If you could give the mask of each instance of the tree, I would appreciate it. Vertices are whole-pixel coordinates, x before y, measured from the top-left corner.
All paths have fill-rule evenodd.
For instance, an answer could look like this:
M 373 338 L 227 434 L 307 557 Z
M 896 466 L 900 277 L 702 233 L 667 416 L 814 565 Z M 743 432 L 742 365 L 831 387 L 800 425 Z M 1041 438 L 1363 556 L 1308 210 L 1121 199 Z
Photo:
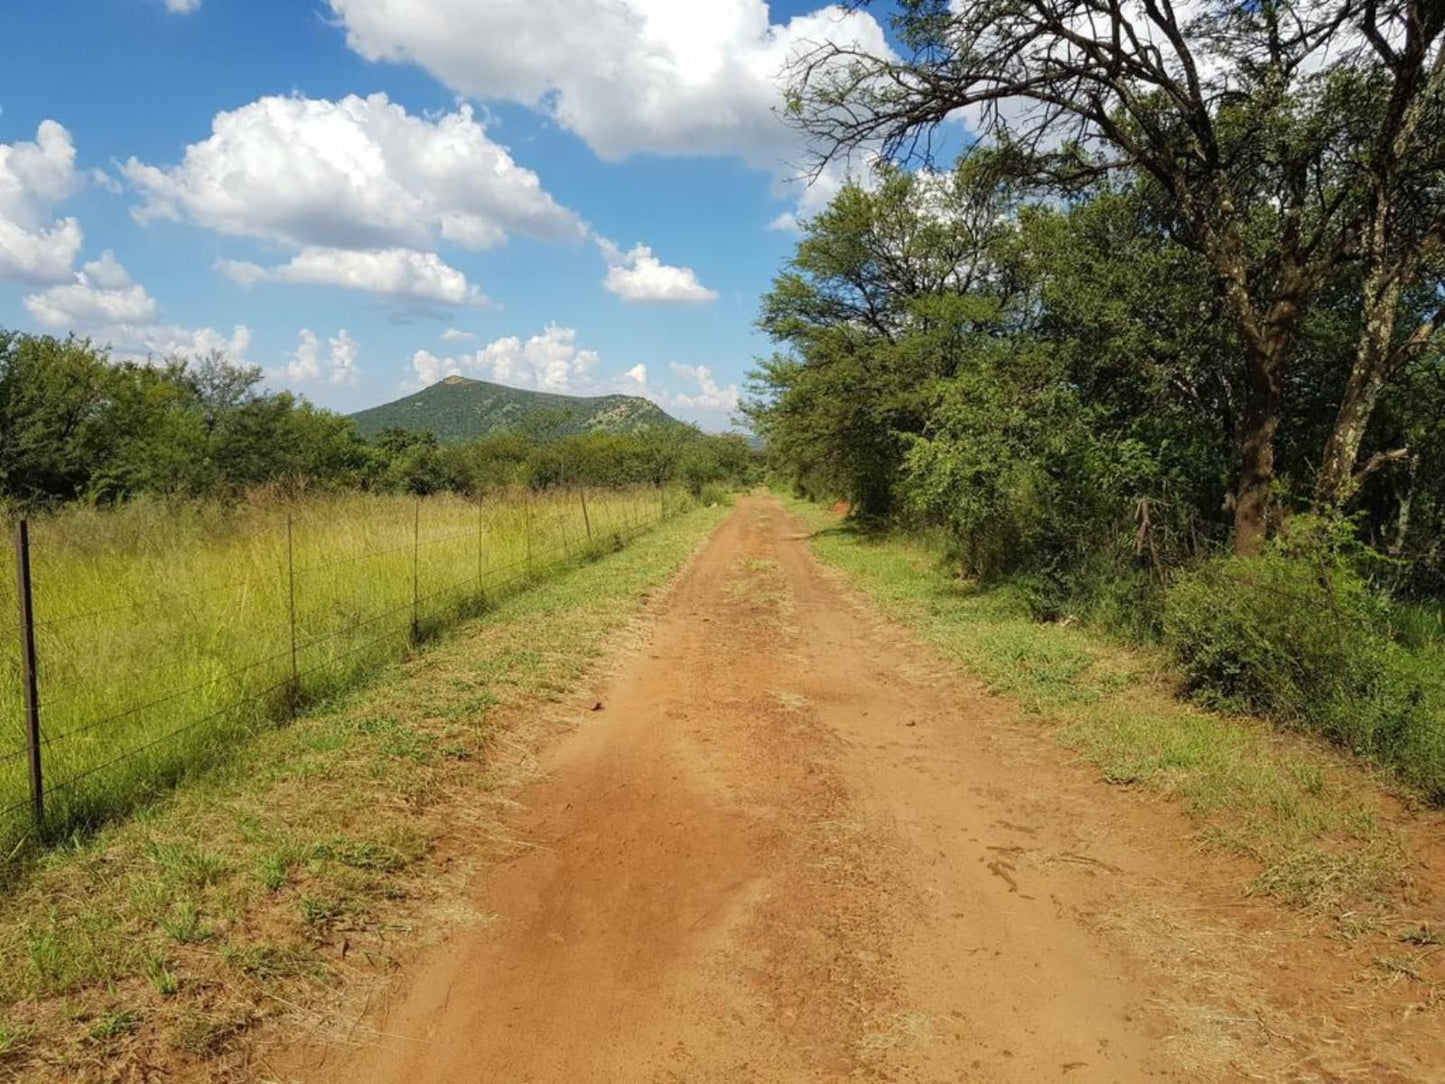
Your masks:
M 846 186 L 827 209 L 806 223 L 795 253 L 763 299 L 759 326 L 789 351 L 761 364 L 752 379 L 753 398 L 743 409 L 774 454 L 796 465 L 800 484 L 845 494 L 863 516 L 888 514 L 907 435 L 922 432 L 932 381 L 952 375 L 961 337 L 998 320 L 1007 286 L 996 274 L 991 249 L 1007 225 L 1011 193 L 996 183 L 988 162 L 978 161 L 951 172 L 916 174 L 883 167 L 872 191 L 857 183 Z
M 49 336 L 30 336 L 0 331 L 0 493 L 25 505 L 74 499 L 84 494 L 96 465 L 110 458 L 124 434 L 118 430 L 112 406 L 122 376 L 108 364 L 107 356 L 86 341 L 72 336 L 62 340 Z
M 1024 179 L 1066 189 L 1124 169 L 1147 178 L 1161 215 L 1180 240 L 1203 255 L 1219 285 L 1244 356 L 1245 383 L 1236 431 L 1239 457 L 1234 496 L 1234 537 L 1239 552 L 1259 552 L 1266 534 L 1282 404 L 1301 315 L 1315 292 L 1348 264 L 1364 264 L 1361 339 L 1318 476 L 1321 499 L 1343 501 L 1361 476 L 1355 461 L 1379 390 L 1420 352 L 1440 325 L 1438 309 L 1401 340 L 1395 329 L 1399 291 L 1428 269 L 1445 239 L 1440 197 L 1445 120 L 1441 39 L 1445 6 L 1425 0 L 1279 0 L 1182 8 L 1170 0 L 978 0 L 957 6 L 945 0 L 901 0 L 896 26 L 908 56 L 901 60 L 828 43 L 799 60 L 795 69 L 789 109 L 798 125 L 817 140 L 820 167 L 835 156 L 876 144 L 888 158 L 929 157 L 936 128 L 959 113 Z

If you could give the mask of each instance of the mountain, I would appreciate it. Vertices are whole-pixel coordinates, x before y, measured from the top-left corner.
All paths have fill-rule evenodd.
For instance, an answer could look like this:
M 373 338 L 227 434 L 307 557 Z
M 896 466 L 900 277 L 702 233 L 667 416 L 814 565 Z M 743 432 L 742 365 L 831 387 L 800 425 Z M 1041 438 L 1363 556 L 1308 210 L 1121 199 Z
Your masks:
M 624 395 L 581 397 L 525 390 L 453 375 L 419 392 L 351 415 L 361 435 L 370 438 L 392 426 L 414 432 L 431 431 L 441 442 L 460 442 L 500 432 L 528 432 L 551 438 L 592 431 L 629 432 L 651 427 L 682 426 L 648 399 Z

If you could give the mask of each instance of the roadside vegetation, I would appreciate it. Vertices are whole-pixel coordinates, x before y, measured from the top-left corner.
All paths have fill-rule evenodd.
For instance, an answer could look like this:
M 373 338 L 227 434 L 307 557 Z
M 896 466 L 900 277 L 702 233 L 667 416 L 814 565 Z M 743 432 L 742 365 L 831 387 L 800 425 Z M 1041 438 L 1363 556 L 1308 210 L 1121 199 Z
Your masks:
M 508 491 L 477 500 L 446 494 L 426 498 L 341 493 L 296 500 L 258 494 L 234 505 L 135 501 L 113 508 L 73 507 L 31 520 L 30 538 L 46 806 L 44 836 L 53 841 L 130 809 L 224 754 L 230 744 L 353 682 L 451 622 L 478 614 L 557 569 L 619 547 L 694 502 L 683 489 L 625 489 Z M 18 858 L 17 841 L 36 839 L 29 798 L 19 635 L 0 641 L 0 851 Z M 13 579 L 0 579 L 0 612 L 18 613 Z
M 677 516 L 632 544 L 502 600 L 486 616 L 465 622 L 359 685 L 324 696 L 285 728 L 259 730 L 207 767 L 192 770 L 184 787 L 156 796 L 134 815 L 44 855 L 0 902 L 0 1074 L 23 1079 L 108 1080 L 157 1071 L 209 1079 L 256 1079 L 270 1074 L 268 1044 L 255 1042 L 257 1028 L 284 1018 L 288 1029 L 266 1033 L 352 1039 L 367 1003 L 401 955 L 467 917 L 468 873 L 478 861 L 508 852 L 500 830 L 511 787 L 531 774 L 531 749 L 556 722 L 589 705 L 549 705 L 576 690 L 608 637 L 632 619 L 645 596 L 667 580 L 727 511 L 720 503 Z
M 1405 790 L 1445 803 L 1445 261 L 1445 10 L 1436 5 L 1268 4 L 1201 9 L 1185 22 L 1168 4 L 1129 7 L 985 0 L 962 8 L 926 0 L 900 5 L 894 25 L 903 55 L 871 56 L 827 45 L 795 66 L 790 113 L 828 162 L 885 153 L 811 221 L 763 302 L 760 324 L 779 348 L 754 371 L 748 412 L 777 472 L 800 496 L 849 502 L 856 525 L 925 536 L 958 577 L 1054 626 L 1090 623 L 1131 644 L 1164 648 L 1188 692 L 1208 706 L 1256 712 L 1325 737 L 1390 772 Z M 960 114 L 981 138 L 952 163 L 940 159 Z
M 1271 732 L 1255 720 L 1180 702 L 1170 659 L 1160 649 L 1128 644 L 1080 622 L 1040 623 L 1034 616 L 1026 587 L 1009 581 L 985 585 L 958 577 L 934 543 L 912 534 L 870 532 L 817 505 L 794 499 L 789 508 L 814 529 L 813 544 L 822 559 L 843 571 L 887 612 L 982 682 L 990 692 L 1015 700 L 1024 712 L 1050 728 L 1055 739 L 1093 766 L 1107 783 L 1167 795 L 1180 801 L 1209 845 L 1253 860 L 1260 870 L 1248 887 L 1290 905 L 1367 924 L 1372 905 L 1388 903 L 1409 892 L 1406 851 L 1375 781 L 1314 742 Z
M 117 362 L 87 340 L 0 332 L 0 521 L 10 542 L 14 520 L 28 521 L 45 814 L 32 813 L 21 635 L 0 636 L 0 884 L 25 864 L 37 843 L 54 843 L 127 812 L 220 758 L 233 743 L 344 687 L 453 621 L 480 613 L 558 567 L 597 558 L 692 503 L 714 503 L 758 474 L 758 456 L 742 436 L 708 436 L 674 421 L 617 432 L 569 423 L 564 397 L 551 396 L 543 413 L 510 410 L 519 428 L 468 442 L 441 443 L 431 431 L 388 428 L 366 441 L 351 420 L 262 387 L 259 368 L 234 365 L 221 355 Z M 18 615 L 18 576 L 0 576 L 0 611 Z

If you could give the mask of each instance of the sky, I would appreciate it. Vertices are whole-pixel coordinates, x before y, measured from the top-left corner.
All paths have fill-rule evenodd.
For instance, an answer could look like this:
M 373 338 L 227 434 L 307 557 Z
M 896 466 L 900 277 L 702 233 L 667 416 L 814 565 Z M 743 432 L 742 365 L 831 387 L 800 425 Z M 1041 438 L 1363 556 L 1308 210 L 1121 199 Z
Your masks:
M 88 335 L 123 358 L 219 350 L 265 371 L 268 383 L 344 413 L 388 401 L 452 374 L 571 394 L 638 393 L 712 432 L 729 427 L 748 368 L 771 347 L 755 329 L 759 298 L 797 241 L 796 221 L 822 208 L 843 178 L 834 170 L 809 187 L 797 182 L 807 152 L 776 113 L 787 58 L 825 39 L 887 49 L 880 16 L 810 3 L 755 0 L 5 0 L 0 26 L 0 328 Z

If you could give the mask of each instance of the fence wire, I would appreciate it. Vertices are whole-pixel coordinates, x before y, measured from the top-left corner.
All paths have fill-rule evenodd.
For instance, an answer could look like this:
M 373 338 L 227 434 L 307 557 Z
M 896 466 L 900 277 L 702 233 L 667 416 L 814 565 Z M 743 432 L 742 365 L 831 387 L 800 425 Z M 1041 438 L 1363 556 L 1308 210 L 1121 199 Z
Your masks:
M 253 707 L 280 698 L 277 719 L 294 710 L 304 694 L 307 680 L 402 636 L 413 644 L 421 633 L 420 623 L 472 615 L 467 602 L 489 603 L 578 560 L 613 552 L 676 512 L 664 495 L 642 515 L 630 499 L 619 520 L 606 502 L 588 509 L 586 494 L 578 490 L 579 508 L 571 512 L 551 506 L 522 508 L 526 554 L 494 565 L 486 561 L 489 529 L 480 503 L 477 526 L 430 537 L 421 534 L 419 502 L 408 541 L 330 560 L 299 564 L 285 533 L 278 551 L 281 561 L 274 577 L 247 575 L 197 589 L 177 592 L 155 591 L 151 596 L 48 618 L 35 617 L 29 629 L 49 632 L 32 662 L 43 679 L 43 656 L 60 648 L 53 630 L 80 623 L 174 605 L 179 601 L 268 587 L 287 604 L 287 613 L 271 615 L 290 626 L 284 644 L 253 659 L 53 733 L 43 724 L 46 687 L 42 687 L 33 740 L 0 751 L 0 770 L 9 776 L 17 763 L 38 753 L 42 765 L 78 738 L 143 725 L 147 717 L 180 702 L 234 683 L 242 694 L 154 736 L 141 734 L 142 743 L 78 768 L 57 781 L 43 779 L 41 789 L 0 808 L 0 820 L 30 807 L 39 821 L 33 829 L 44 835 L 43 800 L 64 793 L 74 802 L 89 780 Z M 308 638 L 297 634 L 297 589 L 305 577 L 408 551 L 411 557 L 405 600 Z M 475 571 L 424 592 L 420 576 L 423 552 L 465 540 L 477 549 L 455 562 L 476 560 Z M 124 670 L 128 682 L 197 665 L 196 658 Z M 251 675 L 269 668 L 285 674 L 251 691 L 244 688 Z M 397 625 L 353 645 L 346 641 L 388 620 Z M 337 647 L 315 662 L 307 658 L 328 644 Z M 16 555 L 28 565 L 30 553 Z M 448 615 L 447 602 L 457 603 Z

